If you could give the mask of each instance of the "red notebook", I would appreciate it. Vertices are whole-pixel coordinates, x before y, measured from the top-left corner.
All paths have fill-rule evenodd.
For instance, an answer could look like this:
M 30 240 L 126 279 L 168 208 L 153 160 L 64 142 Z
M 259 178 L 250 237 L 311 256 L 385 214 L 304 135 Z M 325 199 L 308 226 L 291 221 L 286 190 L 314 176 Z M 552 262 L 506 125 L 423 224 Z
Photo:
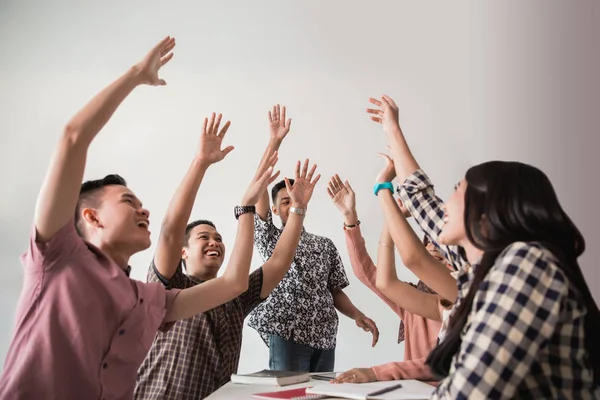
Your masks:
M 306 394 L 306 388 L 300 388 L 296 389 L 275 392 L 261 393 L 253 394 L 253 398 L 257 399 L 270 400 L 274 399 L 289 400 L 295 399 L 300 400 L 316 400 L 325 398 L 325 396 L 320 395 L 316 395 Z

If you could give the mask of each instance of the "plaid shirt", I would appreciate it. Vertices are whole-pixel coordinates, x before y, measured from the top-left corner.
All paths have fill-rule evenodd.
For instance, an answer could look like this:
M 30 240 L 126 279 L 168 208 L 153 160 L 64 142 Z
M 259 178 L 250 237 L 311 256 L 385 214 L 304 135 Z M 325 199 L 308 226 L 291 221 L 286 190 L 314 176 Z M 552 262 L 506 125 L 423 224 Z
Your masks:
M 242 340 L 243 319 L 261 302 L 260 296 L 263 278 L 262 267 L 251 273 L 249 280 L 249 288 L 245 293 L 227 303 L 191 318 L 179 321 L 166 333 L 157 334 L 150 350 L 138 372 L 137 386 L 135 392 L 135 399 L 155 399 L 192 400 L 203 399 L 228 382 L 232 374 L 237 372 Z M 161 276 L 152 262 L 146 279 L 150 282 L 161 282 L 169 289 L 175 288 L 186 289 L 202 283 L 200 279 L 184 274 L 181 265 L 170 281 Z
M 600 389 L 594 385 L 593 376 L 585 351 L 584 318 L 586 311 L 579 294 L 558 266 L 558 261 L 551 252 L 539 244 L 516 242 L 507 247 L 497 259 L 479 287 L 474 299 L 472 309 L 462 333 L 462 345 L 454 357 L 449 375 L 438 385 L 432 399 L 464 399 L 468 398 L 487 399 L 539 398 L 600 399 Z M 402 200 L 433 242 L 439 246 L 437 240 L 443 224 L 442 202 L 435 194 L 429 178 L 420 169 L 407 179 L 400 189 Z M 457 304 L 466 296 L 477 264 L 473 268 L 457 254 L 456 248 L 440 246 L 447 258 L 460 268 L 457 274 L 458 295 Z

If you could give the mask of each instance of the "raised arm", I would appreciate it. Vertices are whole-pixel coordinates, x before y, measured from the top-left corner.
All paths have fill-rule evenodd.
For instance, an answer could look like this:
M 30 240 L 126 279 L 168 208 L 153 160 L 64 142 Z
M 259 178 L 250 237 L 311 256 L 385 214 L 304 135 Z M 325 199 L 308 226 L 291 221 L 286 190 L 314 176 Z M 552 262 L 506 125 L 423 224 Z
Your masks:
M 190 217 L 198 190 L 206 171 L 211 164 L 221 161 L 234 148 L 230 146 L 221 150 L 222 141 L 230 125 L 229 120 L 219 132 L 222 115 L 220 114 L 215 118 L 214 112 L 209 120 L 205 118 L 197 152 L 184 178 L 172 199 L 163 221 L 154 260 L 155 265 L 161 275 L 167 279 L 171 279 L 179 266 L 181 257 L 181 250 L 185 235 L 185 228 Z
M 407 209 L 433 244 L 438 248 L 446 259 L 455 269 L 459 269 L 467 263 L 466 259 L 462 257 L 457 246 L 442 246 L 438 239 L 444 224 L 443 219 L 444 214 L 443 207 L 443 201 L 437 196 L 429 179 L 420 168 L 409 148 L 398 121 L 398 107 L 389 96 L 385 95 L 379 100 L 371 98 L 370 102 L 380 109 L 367 109 L 373 121 L 381 123 L 390 143 L 394 167 L 400 182 L 399 193 Z
M 399 280 L 396 272 L 394 248 L 393 242 L 386 225 L 384 225 L 379 242 L 378 263 L 376 282 L 377 288 L 400 308 L 412 313 L 433 320 L 442 321 L 438 310 L 438 296 L 434 294 L 425 293 L 405 282 Z
M 262 299 L 266 298 L 285 276 L 292 262 L 301 236 L 304 218 L 304 214 L 290 213 L 288 220 L 279 239 L 272 255 L 263 265 L 263 281 L 261 295 Z M 313 193 L 315 185 L 320 180 L 320 174 L 313 178 L 316 168 L 316 163 L 308 172 L 309 161 L 307 158 L 301 172 L 300 169 L 301 164 L 299 160 L 296 167 L 295 180 L 293 186 L 290 186 L 290 182 L 285 177 L 286 188 L 292 201 L 292 206 L 297 208 L 306 210 Z
M 390 190 L 380 190 L 377 195 L 384 213 L 384 217 L 392 239 L 397 248 L 404 265 L 408 268 L 421 280 L 445 299 L 454 302 L 457 296 L 456 280 L 451 276 L 450 271 L 445 265 L 431 256 L 411 227 L 399 207 Z M 380 154 L 386 161 L 386 165 L 378 177 L 377 181 L 392 181 L 394 169 L 392 160 L 384 154 Z
M 365 242 L 360 229 L 356 206 L 355 194 L 349 182 L 343 182 L 337 173 L 330 181 L 328 186 L 327 191 L 332 201 L 344 218 L 344 228 L 347 248 L 352 268 L 357 279 L 372 291 L 379 297 L 396 313 L 401 317 L 399 308 L 376 287 L 376 267 L 368 253 Z
M 269 116 L 270 138 L 269 143 L 261 160 L 261 163 L 270 157 L 272 153 L 278 151 L 283 140 L 289 131 L 291 126 L 291 118 L 286 119 L 286 107 L 281 107 L 279 105 L 273 106 L 273 111 L 269 111 Z M 257 214 L 263 221 L 267 221 L 270 204 L 268 189 L 265 188 L 256 206 L 256 210 Z
M 388 138 L 393 156 L 396 173 L 400 181 L 403 181 L 409 176 L 420 168 L 407 143 L 399 124 L 398 112 L 398 108 L 393 100 L 388 95 L 383 95 L 380 101 L 372 97 L 368 100 L 378 107 L 377 109 L 367 109 L 367 113 L 371 115 L 372 120 L 383 125 L 383 129 Z
M 253 238 L 254 222 L 252 213 L 246 213 L 239 216 L 236 238 L 232 254 L 227 267 L 223 275 L 199 285 L 181 291 L 175 300 L 165 319 L 166 322 L 184 319 L 203 312 L 225 303 L 231 300 L 247 290 L 249 271 L 253 250 Z M 275 152 L 268 161 L 259 165 L 259 171 L 251 183 L 241 202 L 241 206 L 255 206 L 263 190 L 278 176 L 279 172 L 273 175 L 273 167 L 277 161 L 277 155 Z
M 87 153 L 90 144 L 118 107 L 134 88 L 141 84 L 158 85 L 166 85 L 165 81 L 158 77 L 158 70 L 172 58 L 175 42 L 173 38 L 167 37 L 158 44 L 137 64 L 98 94 L 71 119 L 65 128 L 54 154 L 37 200 L 34 222 L 37 233 L 37 241 L 48 242 L 60 228 L 73 219 L 85 168 Z

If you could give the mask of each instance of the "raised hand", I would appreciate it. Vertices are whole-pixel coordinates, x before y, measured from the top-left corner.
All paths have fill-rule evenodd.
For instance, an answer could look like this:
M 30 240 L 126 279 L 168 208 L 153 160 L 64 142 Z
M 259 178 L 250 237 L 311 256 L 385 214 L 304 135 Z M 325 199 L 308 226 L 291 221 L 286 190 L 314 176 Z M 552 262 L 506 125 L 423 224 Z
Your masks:
M 387 155 L 383 153 L 378 153 L 378 155 L 384 159 L 386 163 L 382 170 L 378 174 L 376 178 L 376 183 L 390 182 L 396 177 L 396 173 L 394 163 L 392 159 Z
M 294 206 L 302 208 L 306 207 L 312 196 L 315 187 L 321 176 L 320 174 L 313 178 L 317 165 L 315 164 L 308 172 L 309 160 L 306 158 L 301 172 L 300 167 L 302 166 L 300 161 L 297 162 L 293 187 L 286 177 L 285 180 L 286 188 Z
M 272 182 L 276 179 L 280 172 L 278 170 L 274 175 L 273 173 L 274 167 L 278 160 L 278 153 L 274 152 L 265 162 L 261 163 L 244 196 L 241 205 L 244 206 L 252 206 L 256 204 L 263 193 Z
M 209 165 L 220 161 L 224 159 L 226 155 L 230 153 L 234 148 L 233 146 L 229 146 L 224 149 L 221 149 L 222 142 L 230 125 L 230 121 L 227 121 L 219 132 L 219 127 L 221 122 L 222 114 L 218 114 L 215 120 L 215 113 L 212 113 L 210 120 L 205 117 L 196 158 L 202 163 Z
M 329 382 L 334 383 L 361 383 L 374 382 L 378 380 L 373 369 L 371 368 L 355 368 L 341 374 L 334 379 Z
M 366 332 L 371 332 L 373 337 L 372 342 L 372 348 L 377 344 L 379 336 L 379 332 L 376 323 L 371 319 L 367 317 L 361 313 L 355 320 L 356 325 L 361 328 Z
M 281 107 L 278 103 L 276 106 L 273 106 L 273 110 L 269 112 L 269 122 L 271 139 L 281 142 L 286 136 L 290 129 L 291 123 L 291 119 L 286 119 L 286 106 Z
M 164 80 L 159 78 L 158 73 L 161 67 L 167 63 L 172 59 L 173 55 L 172 51 L 175 46 L 175 39 L 168 36 L 156 45 L 135 67 L 141 83 L 156 86 L 167 84 Z
M 355 194 L 348 181 L 347 180 L 344 184 L 337 173 L 335 176 L 330 179 L 327 191 L 335 206 L 339 209 L 343 216 L 348 216 L 354 214 L 356 211 L 356 203 Z
M 374 98 L 369 99 L 370 103 L 376 105 L 379 109 L 367 109 L 367 113 L 371 115 L 371 119 L 376 122 L 383 124 L 383 129 L 386 134 L 390 134 L 396 130 L 400 130 L 398 114 L 398 108 L 394 101 L 388 95 L 383 95 L 380 101 Z

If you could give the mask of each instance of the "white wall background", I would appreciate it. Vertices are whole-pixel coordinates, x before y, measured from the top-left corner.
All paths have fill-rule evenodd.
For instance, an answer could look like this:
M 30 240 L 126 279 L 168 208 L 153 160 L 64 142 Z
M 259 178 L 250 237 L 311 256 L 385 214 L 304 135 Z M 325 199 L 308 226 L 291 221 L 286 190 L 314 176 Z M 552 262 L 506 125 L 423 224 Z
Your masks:
M 341 252 L 352 285 L 347 290 L 354 303 L 377 322 L 381 331 L 380 343 L 371 350 L 369 337 L 343 316 L 340 320 L 336 370 L 403 359 L 403 346 L 396 343 L 399 319 L 352 276 L 339 215 L 325 192 L 325 181 L 335 172 L 350 180 L 357 192 L 358 210 L 369 250 L 375 255 L 382 216 L 370 189 L 382 162 L 375 154 L 385 148 L 384 133 L 364 115 L 368 97 L 389 93 L 400 105 L 402 126 L 417 157 L 433 178 L 444 197 L 470 164 L 492 158 L 517 159 L 534 163 L 549 173 L 565 206 L 586 235 L 589 249 L 581 261 L 596 298 L 600 300 L 600 275 L 593 261 L 600 257 L 596 232 L 599 221 L 592 187 L 597 184 L 598 160 L 590 140 L 584 134 L 598 135 L 598 83 L 597 8 L 592 1 L 577 3 L 510 3 L 381 1 L 358 4 L 339 1 L 274 2 L 111 1 L 99 2 L 1 0 L 0 5 L 0 233 L 0 366 L 4 359 L 11 335 L 14 312 L 23 277 L 18 258 L 26 246 L 35 198 L 57 138 L 68 119 L 88 99 L 146 53 L 151 46 L 167 34 L 177 38 L 174 60 L 162 72 L 169 85 L 164 88 L 139 88 L 129 97 L 94 143 L 88 161 L 86 179 L 120 172 L 151 211 L 154 242 L 167 204 L 193 156 L 202 118 L 215 110 L 233 121 L 226 141 L 237 149 L 223 162 L 211 168 L 202 185 L 192 217 L 215 220 L 227 243 L 233 244 L 236 224 L 231 209 L 240 199 L 268 139 L 267 110 L 276 102 L 287 105 L 294 126 L 281 151 L 279 166 L 284 174 L 292 174 L 295 160 L 310 156 L 324 176 L 313 198 L 306 224 L 307 230 L 332 238 Z M 239 371 L 246 372 L 267 367 L 269 354 L 256 332 L 246 327 Z M 143 279 L 154 248 L 133 257 L 133 277 Z M 414 279 L 399 265 L 400 277 Z

